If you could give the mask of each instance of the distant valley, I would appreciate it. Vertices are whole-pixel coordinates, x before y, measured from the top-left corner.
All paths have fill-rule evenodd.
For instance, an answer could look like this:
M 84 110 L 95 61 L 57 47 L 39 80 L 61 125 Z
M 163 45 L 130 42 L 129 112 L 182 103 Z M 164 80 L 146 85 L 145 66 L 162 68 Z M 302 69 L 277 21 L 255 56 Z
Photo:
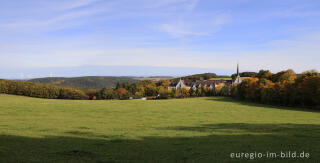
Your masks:
M 106 88 L 111 88 L 116 85 L 117 82 L 125 82 L 132 83 L 138 81 L 138 80 L 133 77 L 122 77 L 102 76 L 88 76 L 84 77 L 67 77 L 69 78 L 63 77 L 51 77 L 41 78 L 31 79 L 27 81 L 33 82 L 46 84 L 57 85 L 55 86 L 71 87 L 76 88 L 84 90 L 89 89 L 101 89 L 105 87 Z
M 173 77 L 167 76 L 160 76 L 140 77 L 131 77 L 125 76 L 121 77 L 115 76 L 86 76 L 84 77 L 55 77 L 37 78 L 28 80 L 28 81 L 38 83 L 49 84 L 59 86 L 67 87 L 71 87 L 83 90 L 92 89 L 100 89 L 105 88 L 109 89 L 115 86 L 117 82 L 123 83 L 128 82 L 128 83 L 132 83 L 143 80 L 156 80 L 156 81 L 164 79 L 169 79 Z

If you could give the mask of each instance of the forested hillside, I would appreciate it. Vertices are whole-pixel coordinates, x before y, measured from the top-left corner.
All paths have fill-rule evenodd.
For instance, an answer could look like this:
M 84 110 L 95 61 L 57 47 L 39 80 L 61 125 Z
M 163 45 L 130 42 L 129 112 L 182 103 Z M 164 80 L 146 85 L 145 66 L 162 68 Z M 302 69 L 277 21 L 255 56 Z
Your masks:
M 313 108 L 320 109 L 320 74 L 315 70 L 306 71 L 299 75 L 295 74 L 295 73 L 292 69 L 288 69 L 274 74 L 267 70 L 260 70 L 256 75 L 256 77 L 248 78 L 244 80 L 239 84 L 231 89 L 231 93 L 233 97 L 237 98 L 237 99 L 276 105 L 290 106 L 309 107 Z
M 196 74 L 183 77 L 181 77 L 181 79 L 186 80 L 195 80 L 193 81 L 200 80 L 208 80 L 212 78 L 216 78 L 220 76 L 218 76 L 214 73 L 204 73 L 202 74 Z M 172 80 L 176 80 L 180 78 L 174 78 L 176 79 L 172 79 Z
M 239 73 L 240 77 L 256 77 L 258 73 L 256 72 L 243 72 Z M 235 79 L 237 75 L 236 73 L 235 73 L 231 75 L 232 80 L 236 80 Z
M 25 96 L 36 97 L 40 98 L 57 99 L 75 99 L 82 100 L 89 99 L 89 97 L 84 93 L 86 92 L 77 89 L 64 87 L 60 87 L 48 84 L 35 83 L 26 81 L 22 81 L 6 80 L 0 79 L 0 94 L 2 93 L 9 94 Z
M 77 77 L 69 78 L 57 77 L 39 78 L 28 80 L 31 82 L 50 84 L 58 86 L 67 86 L 84 90 L 91 89 L 100 89 L 105 88 L 109 89 L 110 88 L 115 87 L 117 82 L 126 83 L 124 82 L 132 83 L 138 81 L 132 77 L 121 77 L 101 76 L 88 76 L 86 77 Z

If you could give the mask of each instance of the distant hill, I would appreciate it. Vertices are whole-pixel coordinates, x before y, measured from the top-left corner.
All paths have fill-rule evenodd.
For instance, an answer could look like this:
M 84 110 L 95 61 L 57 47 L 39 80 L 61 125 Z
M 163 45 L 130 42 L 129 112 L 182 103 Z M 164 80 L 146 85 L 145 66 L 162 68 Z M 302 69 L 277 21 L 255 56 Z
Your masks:
M 122 82 L 120 83 L 127 82 L 132 83 L 138 81 L 132 77 L 122 77 L 102 76 L 88 76 L 84 77 L 75 77 L 69 78 L 59 77 L 55 77 L 39 78 L 27 80 L 31 82 L 50 84 L 58 86 L 64 86 L 76 88 L 84 90 L 89 89 L 101 89 L 105 87 L 107 88 L 111 88 L 115 86 L 117 82 Z
M 195 80 L 193 81 L 198 80 L 208 80 L 212 78 L 217 78 L 218 76 L 214 73 L 205 73 L 201 74 L 196 74 L 183 77 L 181 77 L 181 79 L 186 80 Z M 174 78 L 176 79 L 172 79 L 172 80 L 176 80 L 180 78 Z
M 232 78 L 230 76 L 226 75 L 218 75 L 214 73 L 203 73 L 201 74 L 197 74 L 181 77 L 181 78 L 182 79 L 185 80 L 194 80 L 192 81 L 201 80 L 232 80 Z M 178 78 L 172 78 L 174 79 L 170 79 L 174 81 L 180 79 Z
M 140 80 L 150 80 L 154 81 L 167 80 L 169 80 L 175 78 L 171 76 L 152 76 L 148 77 L 136 77 L 133 79 Z
M 256 77 L 257 73 L 258 72 L 242 72 L 238 74 L 241 76 L 239 77 Z M 231 75 L 231 78 L 234 80 L 236 78 L 237 74 L 235 73 Z

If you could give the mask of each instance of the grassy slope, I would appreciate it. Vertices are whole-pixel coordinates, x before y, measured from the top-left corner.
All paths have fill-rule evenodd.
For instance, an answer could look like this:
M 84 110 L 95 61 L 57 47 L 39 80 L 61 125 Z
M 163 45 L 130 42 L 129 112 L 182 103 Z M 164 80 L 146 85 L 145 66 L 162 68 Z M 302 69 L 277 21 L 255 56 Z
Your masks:
M 112 161 L 153 162 L 157 161 L 166 162 L 228 162 L 230 152 L 263 152 L 267 151 L 276 152 L 284 150 L 311 152 L 311 157 L 308 161 L 320 160 L 320 112 L 290 108 L 271 107 L 262 105 L 233 101 L 232 99 L 220 97 L 149 101 L 85 101 L 51 100 L 5 95 L 0 95 L 0 162 L 17 162 L 23 160 L 29 162 L 39 161 L 60 162 Z M 293 161 L 281 159 L 277 161 Z M 270 162 L 269 160 L 258 160 Z

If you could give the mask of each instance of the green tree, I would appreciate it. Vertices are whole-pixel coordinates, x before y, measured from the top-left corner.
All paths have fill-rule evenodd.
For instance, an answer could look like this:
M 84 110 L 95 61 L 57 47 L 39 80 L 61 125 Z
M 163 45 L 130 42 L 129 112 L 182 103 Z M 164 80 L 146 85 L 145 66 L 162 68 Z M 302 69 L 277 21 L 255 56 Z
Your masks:
M 295 73 L 292 69 L 287 69 L 289 70 L 282 71 L 277 73 L 273 75 L 272 76 L 271 78 L 273 82 L 287 82 L 291 83 L 294 82 L 294 81 L 297 77 Z
M 255 76 L 261 79 L 262 78 L 269 79 L 270 80 L 273 74 L 268 70 L 260 70 L 258 74 Z
M 189 92 L 190 97 L 192 97 L 196 96 L 196 92 L 192 87 L 191 89 L 190 87 Z
M 169 90 L 166 88 L 162 86 L 160 86 L 159 89 L 158 93 L 159 91 L 159 98 L 162 99 L 168 99 L 169 97 Z

